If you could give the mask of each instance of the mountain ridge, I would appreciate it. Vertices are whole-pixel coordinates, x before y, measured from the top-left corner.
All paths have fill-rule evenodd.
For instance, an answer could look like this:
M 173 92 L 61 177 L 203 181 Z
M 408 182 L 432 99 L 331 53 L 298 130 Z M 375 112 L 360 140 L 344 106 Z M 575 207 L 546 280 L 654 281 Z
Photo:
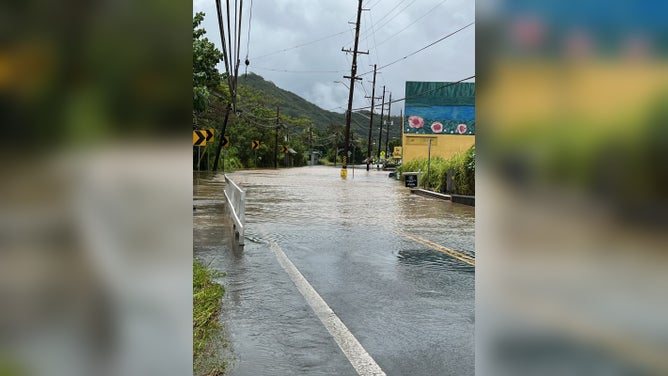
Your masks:
M 344 114 L 326 110 L 290 91 L 280 88 L 272 82 L 266 80 L 260 75 L 253 73 L 248 74 L 240 75 L 239 80 L 240 85 L 249 87 L 266 95 L 273 97 L 279 101 L 280 112 L 296 118 L 305 118 L 311 120 L 314 127 L 321 131 L 325 130 L 331 125 L 342 125 L 346 122 Z M 368 135 L 369 117 L 369 111 L 353 112 L 351 124 L 351 129 L 358 135 Z M 390 139 L 401 136 L 401 119 L 397 116 L 392 116 L 389 120 L 393 122 L 393 126 L 390 130 Z M 372 140 L 377 138 L 378 134 L 378 127 L 380 123 L 380 114 L 374 114 L 374 124 Z

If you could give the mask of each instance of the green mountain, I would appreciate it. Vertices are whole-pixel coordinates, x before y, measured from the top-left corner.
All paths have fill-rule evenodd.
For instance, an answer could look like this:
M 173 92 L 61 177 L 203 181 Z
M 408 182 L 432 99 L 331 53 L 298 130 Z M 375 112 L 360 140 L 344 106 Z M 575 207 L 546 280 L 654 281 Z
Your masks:
M 289 91 L 279 88 L 273 83 L 254 73 L 239 76 L 239 85 L 249 87 L 264 94 L 264 95 L 275 98 L 279 103 L 281 113 L 298 118 L 305 118 L 311 120 L 314 127 L 322 131 L 332 125 L 343 125 L 345 122 L 345 117 L 343 112 L 339 113 L 325 110 L 297 95 Z M 364 136 L 368 135 L 369 120 L 369 111 L 361 111 L 359 112 L 354 112 L 351 122 L 351 129 L 359 136 Z M 397 116 L 393 116 L 390 120 L 394 123 L 390 130 L 390 139 L 401 136 L 401 119 Z M 380 121 L 380 114 L 375 114 L 374 121 L 372 139 L 377 140 Z M 384 133 L 383 140 L 385 140 L 385 130 Z

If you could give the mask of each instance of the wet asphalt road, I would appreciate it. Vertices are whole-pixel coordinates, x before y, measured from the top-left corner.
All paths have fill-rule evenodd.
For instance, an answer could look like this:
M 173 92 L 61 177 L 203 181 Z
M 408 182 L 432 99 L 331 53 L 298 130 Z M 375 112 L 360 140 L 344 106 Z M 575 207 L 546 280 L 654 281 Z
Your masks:
M 474 256 L 474 208 L 449 202 L 413 195 L 396 180 L 388 178 L 388 172 L 356 170 L 354 179 L 349 169 L 348 180 L 340 180 L 338 168 L 316 167 L 236 172 L 228 175 L 247 192 L 246 215 L 246 244 L 244 250 L 234 250 L 230 243 L 229 221 L 224 217 L 223 175 L 194 174 L 194 222 L 195 256 L 227 274 L 219 279 L 227 288 L 222 317 L 234 359 L 228 375 L 357 375 L 356 371 L 270 250 L 270 244 L 278 245 L 387 375 L 474 375 L 474 267 L 407 238 L 404 234 L 411 234 Z

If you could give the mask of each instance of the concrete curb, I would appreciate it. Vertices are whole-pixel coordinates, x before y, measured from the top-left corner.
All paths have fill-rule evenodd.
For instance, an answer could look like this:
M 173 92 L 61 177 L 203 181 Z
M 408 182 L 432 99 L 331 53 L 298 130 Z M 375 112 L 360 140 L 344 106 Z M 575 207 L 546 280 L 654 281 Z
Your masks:
M 420 195 L 425 197 L 429 197 L 436 198 L 444 200 L 449 200 L 455 203 L 457 203 L 471 206 L 475 206 L 475 196 L 455 195 L 450 195 L 422 189 L 410 189 L 411 193 Z

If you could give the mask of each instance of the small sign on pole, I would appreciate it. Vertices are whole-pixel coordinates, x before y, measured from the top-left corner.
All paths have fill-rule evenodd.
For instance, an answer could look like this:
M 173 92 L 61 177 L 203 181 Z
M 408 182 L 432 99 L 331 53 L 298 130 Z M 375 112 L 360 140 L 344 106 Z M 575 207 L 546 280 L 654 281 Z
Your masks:
M 408 173 L 403 173 L 403 174 L 405 181 L 405 187 L 412 188 L 417 188 L 418 186 L 418 173 L 416 172 L 406 172 Z

